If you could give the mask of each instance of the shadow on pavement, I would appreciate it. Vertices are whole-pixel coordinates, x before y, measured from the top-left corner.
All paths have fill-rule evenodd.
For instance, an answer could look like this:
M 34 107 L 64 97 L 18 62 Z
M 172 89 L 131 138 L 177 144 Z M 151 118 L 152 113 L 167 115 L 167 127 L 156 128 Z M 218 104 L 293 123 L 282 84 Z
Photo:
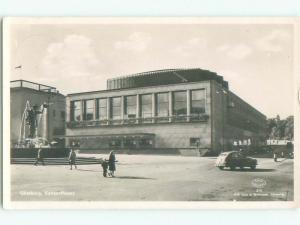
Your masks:
M 75 170 L 82 171 L 95 172 L 99 173 L 102 171 L 98 170 L 100 171 L 95 170 L 83 169 L 72 169 Z
M 117 176 L 113 178 L 124 179 L 145 179 L 156 180 L 153 178 L 141 177 L 131 176 Z
M 277 170 L 273 169 L 268 169 L 258 168 L 253 170 L 251 169 L 243 168 L 245 169 L 238 169 L 232 170 L 228 169 L 224 169 L 224 171 L 235 172 L 273 172 Z

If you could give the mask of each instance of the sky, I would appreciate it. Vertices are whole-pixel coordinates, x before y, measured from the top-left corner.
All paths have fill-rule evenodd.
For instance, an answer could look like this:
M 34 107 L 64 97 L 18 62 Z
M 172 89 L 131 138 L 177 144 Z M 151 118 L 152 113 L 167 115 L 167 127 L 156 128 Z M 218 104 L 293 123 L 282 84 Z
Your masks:
M 106 79 L 142 72 L 163 69 L 182 68 L 199 68 L 215 72 L 229 82 L 229 89 L 268 117 L 275 117 L 278 113 L 282 119 L 293 114 L 293 27 L 287 24 L 166 24 L 11 24 L 10 29 L 10 40 L 11 80 L 22 79 L 56 87 L 61 93 L 65 94 L 106 89 Z M 21 70 L 14 68 L 22 64 Z

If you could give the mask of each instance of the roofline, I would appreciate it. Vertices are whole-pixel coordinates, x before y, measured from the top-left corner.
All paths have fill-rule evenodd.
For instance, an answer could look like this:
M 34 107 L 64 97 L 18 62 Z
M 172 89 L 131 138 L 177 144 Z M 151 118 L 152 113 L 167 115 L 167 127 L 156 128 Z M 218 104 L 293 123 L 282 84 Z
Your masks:
M 178 68 L 174 69 L 165 69 L 149 71 L 137 73 L 126 75 L 122 75 L 112 78 L 111 78 L 106 81 L 116 80 L 124 78 L 128 78 L 140 76 L 153 74 L 158 73 L 176 72 L 190 70 L 197 70 L 206 71 L 214 74 L 220 76 L 215 72 L 209 71 L 211 70 L 206 70 L 199 68 Z
M 131 90 L 136 89 L 147 88 L 160 87 L 167 86 L 184 85 L 186 85 L 187 83 L 176 83 L 172 84 L 158 85 L 153 86 L 139 87 L 123 88 L 116 89 L 100 90 L 94 91 L 80 92 L 67 94 L 66 97 L 71 96 L 85 94 L 99 93 L 116 92 L 114 91 Z M 202 82 L 206 82 L 210 80 L 202 80 L 204 81 L 188 82 L 188 85 L 189 84 L 193 84 Z
M 21 79 L 17 79 L 19 80 L 11 80 L 10 83 L 14 82 L 23 81 L 33 84 L 37 85 L 41 85 L 52 89 L 56 89 L 57 88 L 47 85 L 45 85 L 43 84 L 30 81 Z
M 55 95 L 59 95 L 63 97 L 67 97 L 66 96 L 59 92 L 50 92 L 39 90 L 34 89 L 27 87 L 10 87 L 10 91 L 11 90 L 17 91 L 23 89 L 39 93 L 49 94 L 48 95 L 50 94 Z

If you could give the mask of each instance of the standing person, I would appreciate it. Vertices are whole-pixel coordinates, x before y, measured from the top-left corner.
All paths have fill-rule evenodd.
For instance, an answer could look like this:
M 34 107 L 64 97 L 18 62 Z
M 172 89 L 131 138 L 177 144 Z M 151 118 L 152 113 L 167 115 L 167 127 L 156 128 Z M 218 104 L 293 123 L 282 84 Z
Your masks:
M 39 161 L 40 163 L 41 161 L 42 165 L 45 165 L 44 161 L 43 154 L 41 146 L 40 146 L 38 151 L 37 154 L 36 160 L 34 164 L 36 166 L 37 166 Z
M 274 151 L 273 156 L 274 162 L 275 162 L 279 161 L 276 159 L 278 158 L 277 153 L 278 152 Z
M 109 169 L 110 172 L 109 173 L 110 176 L 114 177 L 114 173 L 116 169 L 115 163 L 116 161 L 116 159 L 114 151 L 111 151 L 109 155 L 109 161 L 108 159 Z
M 72 170 L 72 167 L 74 164 L 75 168 L 76 169 L 77 169 L 76 160 L 76 153 L 73 148 L 72 148 L 69 154 L 69 158 L 70 170 Z

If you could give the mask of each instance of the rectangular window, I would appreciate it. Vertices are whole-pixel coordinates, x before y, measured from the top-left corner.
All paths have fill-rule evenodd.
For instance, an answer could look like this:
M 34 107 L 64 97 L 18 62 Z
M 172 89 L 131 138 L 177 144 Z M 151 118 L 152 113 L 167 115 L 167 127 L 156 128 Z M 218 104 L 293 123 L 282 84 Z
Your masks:
M 168 117 L 169 115 L 169 97 L 168 93 L 158 93 L 156 96 L 157 101 L 156 114 L 159 117 Z
M 190 146 L 199 147 L 200 145 L 200 138 L 190 138 Z
M 84 103 L 84 120 L 88 120 L 87 121 L 95 119 L 94 118 L 94 100 L 85 100 Z
M 113 97 L 115 98 L 111 98 L 111 113 L 112 119 L 116 120 L 121 119 L 121 97 Z
M 192 90 L 191 93 L 191 114 L 194 115 L 198 115 L 204 113 L 205 113 L 205 90 L 201 89 L 203 90 Z
M 71 104 L 71 121 L 80 121 L 82 119 L 81 110 L 81 101 L 72 101 Z
M 98 110 L 97 115 L 97 119 L 102 120 L 106 120 L 107 118 L 107 99 L 105 98 L 101 99 L 98 99 L 97 102 L 97 106 Z
M 125 96 L 125 118 L 129 119 L 132 118 L 136 118 L 137 99 L 137 97 L 135 96 Z
M 144 94 L 146 95 L 141 95 L 141 117 L 143 118 L 147 118 L 152 117 L 152 95 L 150 94 Z
M 65 111 L 61 111 L 61 117 L 64 121 L 65 117 Z
M 185 116 L 187 113 L 187 96 L 186 91 L 178 91 L 173 93 L 173 115 L 178 116 Z

